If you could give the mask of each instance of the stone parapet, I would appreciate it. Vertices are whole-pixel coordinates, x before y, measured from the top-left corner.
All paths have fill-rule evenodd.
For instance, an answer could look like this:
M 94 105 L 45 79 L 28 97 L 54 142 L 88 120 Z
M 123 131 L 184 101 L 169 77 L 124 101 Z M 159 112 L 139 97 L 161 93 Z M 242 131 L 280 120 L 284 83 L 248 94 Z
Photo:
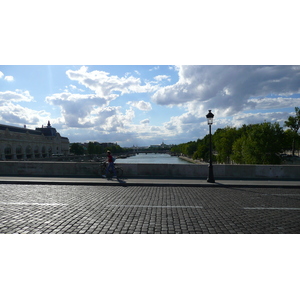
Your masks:
M 96 162 L 50 162 L 28 161 L 0 161 L 0 176 L 59 176 L 96 177 L 100 176 L 100 164 Z M 213 165 L 215 179 L 257 179 L 300 180 L 300 166 L 294 165 Z M 124 178 L 133 178 L 137 177 L 152 178 L 194 178 L 205 179 L 208 175 L 208 165 L 184 164 L 127 164 L 117 163 L 123 169 Z

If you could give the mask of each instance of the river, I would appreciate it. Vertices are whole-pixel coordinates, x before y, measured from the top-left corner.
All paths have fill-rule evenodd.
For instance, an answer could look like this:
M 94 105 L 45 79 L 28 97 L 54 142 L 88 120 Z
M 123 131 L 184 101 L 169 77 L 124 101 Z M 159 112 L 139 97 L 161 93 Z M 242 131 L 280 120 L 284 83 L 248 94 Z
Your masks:
M 134 164 L 139 163 L 144 163 L 163 164 L 189 164 L 191 163 L 184 160 L 183 160 L 176 156 L 172 156 L 168 154 L 150 153 L 138 153 L 140 154 L 123 159 L 116 159 L 115 163 L 130 163 Z

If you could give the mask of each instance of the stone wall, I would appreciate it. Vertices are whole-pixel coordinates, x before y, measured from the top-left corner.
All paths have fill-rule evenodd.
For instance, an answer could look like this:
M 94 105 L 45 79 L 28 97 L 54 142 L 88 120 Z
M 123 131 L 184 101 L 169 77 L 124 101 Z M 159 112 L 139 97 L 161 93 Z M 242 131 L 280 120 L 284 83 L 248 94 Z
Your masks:
M 48 176 L 52 177 L 57 176 L 76 177 L 97 177 L 101 175 L 100 170 L 99 163 L 93 162 L 48 162 L 26 161 L 0 161 L 0 176 Z M 294 165 L 289 166 L 285 165 L 213 165 L 215 179 L 263 179 L 300 180 L 300 166 Z M 120 163 L 118 164 L 124 171 L 124 178 L 144 177 L 153 178 L 193 178 L 206 179 L 208 175 L 208 165 L 182 164 L 124 164 Z

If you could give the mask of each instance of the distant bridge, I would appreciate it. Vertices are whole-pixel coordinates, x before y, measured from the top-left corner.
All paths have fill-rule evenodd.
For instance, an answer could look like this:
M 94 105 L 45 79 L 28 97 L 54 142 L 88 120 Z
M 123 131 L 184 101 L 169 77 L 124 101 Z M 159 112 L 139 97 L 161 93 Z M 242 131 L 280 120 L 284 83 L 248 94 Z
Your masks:
M 153 153 L 166 154 L 170 154 L 171 156 L 172 152 L 170 150 L 164 149 L 133 149 L 131 153 L 137 153 L 135 154 L 144 153 Z

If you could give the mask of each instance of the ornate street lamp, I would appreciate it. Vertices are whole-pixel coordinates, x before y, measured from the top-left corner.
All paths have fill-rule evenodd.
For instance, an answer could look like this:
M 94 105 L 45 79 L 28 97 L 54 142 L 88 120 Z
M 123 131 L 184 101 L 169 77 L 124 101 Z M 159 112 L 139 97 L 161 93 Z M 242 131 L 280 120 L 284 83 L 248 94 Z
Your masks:
M 215 181 L 213 173 L 212 156 L 212 149 L 211 126 L 213 123 L 213 119 L 214 115 L 212 113 L 210 109 L 209 112 L 206 116 L 209 127 L 210 143 L 210 159 L 208 169 L 209 167 L 209 172 L 207 180 L 207 182 L 214 183 L 215 183 Z

